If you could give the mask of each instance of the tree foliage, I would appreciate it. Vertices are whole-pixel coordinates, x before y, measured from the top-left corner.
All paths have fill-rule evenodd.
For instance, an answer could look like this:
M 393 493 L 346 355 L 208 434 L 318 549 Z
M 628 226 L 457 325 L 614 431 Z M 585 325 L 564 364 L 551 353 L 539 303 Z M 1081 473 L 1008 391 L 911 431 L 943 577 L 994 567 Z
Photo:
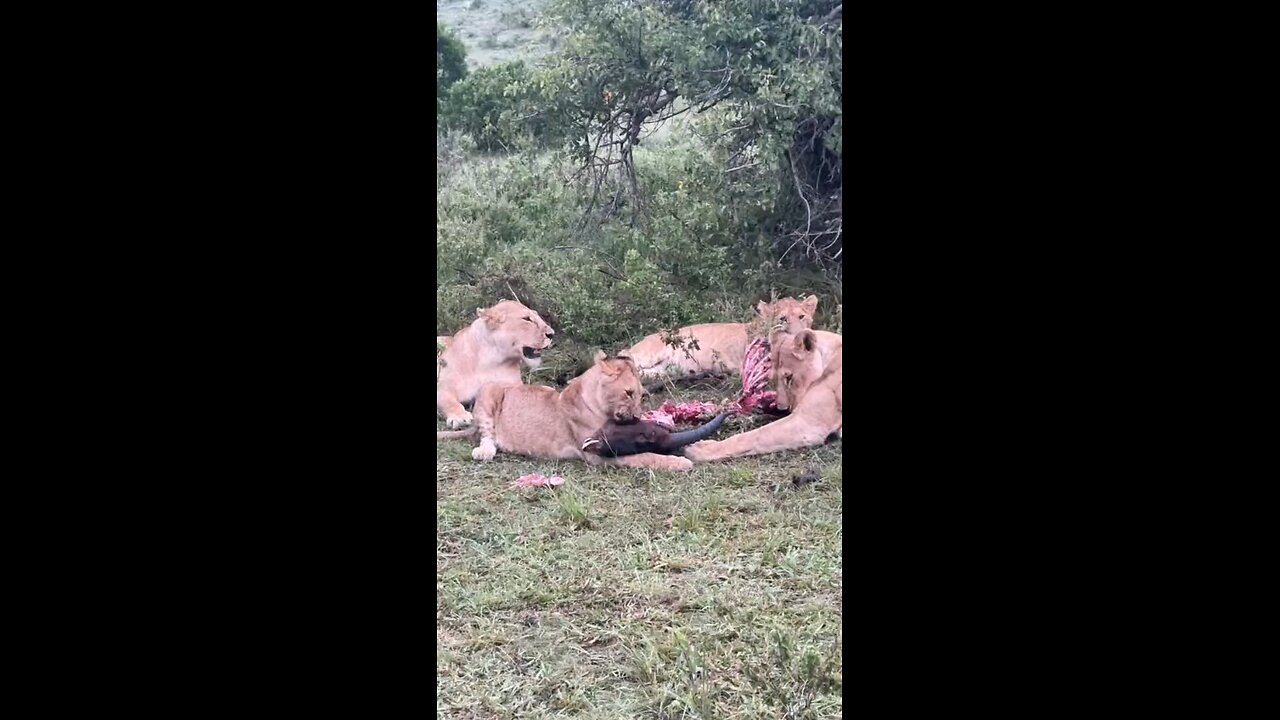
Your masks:
M 451 87 L 437 117 L 443 134 L 437 149 L 437 335 L 455 332 L 480 307 L 514 296 L 537 310 L 563 334 L 542 366 L 557 379 L 572 377 L 590 362 L 589 348 L 621 349 L 649 333 L 693 323 L 748 320 L 756 301 L 776 295 L 819 295 L 818 328 L 841 328 L 841 5 L 817 0 L 555 0 L 546 22 L 559 30 L 560 50 L 531 66 L 516 62 L 477 70 Z M 483 161 L 469 157 L 474 147 L 492 151 Z
M 437 93 L 438 107 L 451 85 L 466 77 L 467 73 L 466 58 L 466 50 L 460 39 L 447 27 L 437 22 Z
M 540 85 L 555 89 L 542 100 L 542 112 L 560 117 L 573 154 L 581 164 L 592 187 L 592 210 L 617 213 L 622 189 L 629 197 L 635 222 L 649 219 L 644 179 L 637 174 L 634 149 L 669 118 L 689 112 L 699 115 L 705 136 L 719 160 L 734 206 L 768 210 L 763 218 L 755 211 L 742 220 L 768 222 L 774 254 L 781 260 L 808 260 L 834 269 L 842 254 L 841 4 L 827 0 L 635 0 L 601 3 L 590 0 L 559 0 L 553 5 L 554 21 L 570 29 L 564 48 L 552 61 Z
M 548 140 L 546 116 L 536 111 L 539 93 L 532 74 L 522 61 L 515 61 L 478 69 L 452 87 L 440 113 L 442 124 L 447 130 L 466 133 L 482 148 L 488 150 L 504 149 L 509 150 L 535 147 Z

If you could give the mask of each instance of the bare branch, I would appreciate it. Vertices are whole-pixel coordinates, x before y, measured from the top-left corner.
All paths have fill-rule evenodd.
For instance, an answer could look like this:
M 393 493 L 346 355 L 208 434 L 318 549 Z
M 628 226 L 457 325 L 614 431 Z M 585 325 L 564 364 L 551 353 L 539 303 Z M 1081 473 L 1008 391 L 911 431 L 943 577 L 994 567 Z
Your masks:
M 795 165 L 793 153 L 789 149 L 785 151 L 791 168 L 793 180 L 798 194 L 805 205 L 807 216 L 807 222 L 805 234 L 808 235 L 812 224 L 812 209 L 802 189 Z M 783 259 L 790 250 L 796 245 L 793 242 L 792 246 L 778 259 Z

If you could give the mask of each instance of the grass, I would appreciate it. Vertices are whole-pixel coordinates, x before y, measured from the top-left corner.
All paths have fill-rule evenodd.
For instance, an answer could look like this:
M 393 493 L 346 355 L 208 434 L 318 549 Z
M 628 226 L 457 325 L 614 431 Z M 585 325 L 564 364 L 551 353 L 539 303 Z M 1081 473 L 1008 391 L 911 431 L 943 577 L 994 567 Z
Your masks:
M 587 466 L 581 462 L 551 461 L 501 454 L 488 464 L 472 461 L 468 441 L 437 442 L 437 716 L 453 718 L 836 718 L 842 715 L 840 635 L 842 601 L 841 442 L 804 450 L 697 466 L 689 474 Z M 508 483 L 529 472 L 560 475 L 567 480 L 561 487 L 511 490 Z M 813 467 L 822 480 L 797 487 L 790 480 Z M 714 392 L 699 388 L 683 391 L 702 398 L 733 394 L 727 385 Z M 742 420 L 721 428 L 718 438 L 741 430 Z

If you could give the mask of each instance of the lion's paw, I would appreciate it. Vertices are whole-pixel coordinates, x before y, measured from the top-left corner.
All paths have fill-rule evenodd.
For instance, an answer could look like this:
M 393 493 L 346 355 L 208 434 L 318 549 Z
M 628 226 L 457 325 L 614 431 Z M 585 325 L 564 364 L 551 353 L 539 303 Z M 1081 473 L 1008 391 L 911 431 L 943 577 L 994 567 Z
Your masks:
M 474 460 L 481 461 L 485 461 L 492 460 L 496 454 L 496 448 L 492 441 L 483 440 L 480 445 L 473 449 L 471 454 Z
M 693 466 L 693 462 L 687 458 L 676 456 L 661 456 L 662 459 L 656 462 L 654 466 L 658 469 L 673 471 L 689 471 Z
M 459 429 L 473 422 L 473 417 L 471 413 L 465 410 L 459 415 L 446 418 L 446 424 L 449 429 Z
M 705 461 L 714 459 L 715 455 L 715 449 L 719 442 L 710 440 L 705 440 L 686 446 L 683 450 L 684 458 L 693 461 Z

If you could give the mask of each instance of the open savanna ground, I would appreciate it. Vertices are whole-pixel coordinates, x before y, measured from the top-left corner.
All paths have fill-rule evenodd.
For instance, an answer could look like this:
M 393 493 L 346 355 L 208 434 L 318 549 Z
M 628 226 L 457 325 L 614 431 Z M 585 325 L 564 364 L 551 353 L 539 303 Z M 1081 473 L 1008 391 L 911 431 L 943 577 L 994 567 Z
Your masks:
M 487 464 L 472 461 L 468 441 L 437 442 L 437 714 L 448 718 L 832 718 L 841 717 L 842 511 L 841 441 L 817 448 L 696 466 L 688 474 L 605 468 L 501 454 Z M 532 471 L 566 478 L 562 487 L 513 490 L 509 483 Z M 723 438 L 761 420 L 732 420 L 715 437 Z M 731 394 L 731 384 L 717 392 L 696 388 L 686 391 L 702 400 Z M 819 480 L 795 482 L 812 470 Z

